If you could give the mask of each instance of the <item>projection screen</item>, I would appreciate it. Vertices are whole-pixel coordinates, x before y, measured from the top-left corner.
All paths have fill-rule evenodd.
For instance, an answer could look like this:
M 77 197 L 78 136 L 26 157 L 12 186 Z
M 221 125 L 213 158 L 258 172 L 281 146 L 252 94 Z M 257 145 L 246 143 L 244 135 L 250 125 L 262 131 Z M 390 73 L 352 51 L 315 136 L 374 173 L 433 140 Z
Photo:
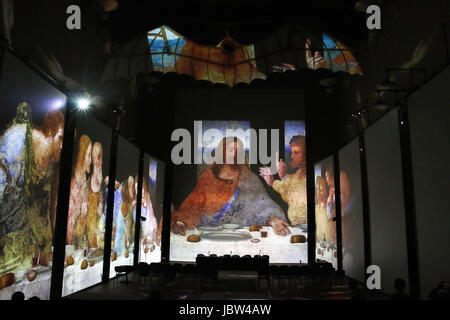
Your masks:
M 363 209 L 361 183 L 360 154 L 359 145 L 359 140 L 355 139 L 339 151 L 340 179 L 342 230 L 343 258 L 343 268 L 347 276 L 351 277 L 361 282 L 365 280 L 364 244 L 363 221 Z
M 394 292 L 394 279 L 401 278 L 408 284 L 408 270 L 405 222 L 404 199 L 402 176 L 402 169 L 400 149 L 400 142 L 397 111 L 391 111 L 382 118 L 368 128 L 365 133 L 370 213 L 372 264 L 379 266 L 381 270 L 381 290 L 390 294 Z
M 51 271 L 53 260 L 53 235 L 55 231 L 56 208 L 59 180 L 60 155 L 62 144 L 65 115 L 66 96 L 37 74 L 7 50 L 3 50 L 3 57 L 0 84 L 0 103 L 1 107 L 0 126 L 0 299 L 9 300 L 15 291 L 22 291 L 27 299 L 35 295 L 41 299 L 48 299 L 50 293 Z
M 450 222 L 450 216 L 445 208 L 440 204 L 450 198 L 450 189 L 448 185 L 448 177 L 450 177 L 450 150 L 448 146 L 450 134 L 450 109 L 448 105 L 450 94 L 447 86 L 450 81 L 450 70 L 448 66 L 444 71 L 418 91 L 408 98 L 409 123 L 411 143 L 415 201 L 416 207 L 416 218 L 418 237 L 420 283 L 422 298 L 426 298 L 432 289 L 437 287 L 442 280 L 450 281 L 450 257 L 446 248 L 447 244 L 450 243 L 450 233 L 448 229 Z

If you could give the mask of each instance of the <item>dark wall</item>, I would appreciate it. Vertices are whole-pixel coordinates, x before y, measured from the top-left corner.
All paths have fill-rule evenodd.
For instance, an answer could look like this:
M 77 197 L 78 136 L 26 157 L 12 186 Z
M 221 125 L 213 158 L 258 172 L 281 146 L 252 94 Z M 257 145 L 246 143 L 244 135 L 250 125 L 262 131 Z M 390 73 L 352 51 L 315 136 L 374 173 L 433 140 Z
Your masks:
M 369 38 L 365 41 L 361 41 L 356 48 L 355 56 L 360 64 L 365 77 L 354 77 L 349 83 L 345 84 L 346 89 L 341 92 L 342 98 L 339 103 L 342 118 L 339 131 L 345 140 L 344 144 L 351 141 L 357 134 L 356 125 L 365 127 L 378 119 L 386 113 L 386 109 L 381 110 L 376 108 L 378 97 L 376 89 L 406 89 L 411 88 L 411 79 L 409 71 L 393 70 L 388 73 L 386 68 L 413 68 L 424 69 L 425 73 L 420 70 L 413 71 L 412 81 L 414 86 L 418 86 L 443 67 L 450 60 L 446 51 L 450 43 L 450 0 L 432 0 L 428 1 L 414 0 L 400 0 L 396 1 L 385 1 L 385 5 L 382 7 L 381 30 L 369 32 Z M 381 92 L 382 103 L 393 104 L 398 100 L 394 92 Z M 365 112 L 362 120 L 355 121 L 350 115 L 365 106 Z M 397 93 L 399 98 L 406 96 L 407 91 Z M 385 83 L 386 79 L 390 79 L 391 83 Z
M 61 65 L 65 75 L 90 89 L 96 85 L 107 57 L 103 53 L 103 47 L 108 37 L 99 27 L 95 13 L 92 8 L 91 1 L 79 0 L 70 1 L 41 0 L 37 1 L 14 1 L 14 25 L 11 32 L 12 40 L 12 46 L 31 60 L 42 66 L 42 61 L 35 46 L 39 45 L 50 50 Z M 65 11 L 69 5 L 79 5 L 81 9 L 81 30 L 67 30 L 66 21 L 69 16 Z

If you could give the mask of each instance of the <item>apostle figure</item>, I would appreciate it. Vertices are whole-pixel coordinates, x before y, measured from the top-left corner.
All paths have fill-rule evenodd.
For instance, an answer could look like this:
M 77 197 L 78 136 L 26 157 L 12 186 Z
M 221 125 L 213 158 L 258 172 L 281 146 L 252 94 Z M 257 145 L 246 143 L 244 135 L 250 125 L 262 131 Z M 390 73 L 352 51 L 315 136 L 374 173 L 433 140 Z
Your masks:
M 92 174 L 89 178 L 87 185 L 88 189 L 88 199 L 87 222 L 87 232 L 89 248 L 98 248 L 97 235 L 99 231 L 99 223 L 101 220 L 103 213 L 103 196 L 105 189 L 103 178 L 102 166 L 103 150 L 101 145 L 99 142 L 95 142 L 92 149 L 92 159 L 93 167 Z
M 25 102 L 18 105 L 15 118 L 7 127 L 0 137 L 0 275 L 7 272 L 30 268 L 37 262 L 42 265 L 47 266 L 52 257 L 52 220 L 53 212 L 51 207 L 52 191 L 61 151 L 64 122 L 64 116 L 58 111 L 50 112 L 45 115 L 42 126 L 36 127 L 32 124 L 31 107 Z
M 86 226 L 88 206 L 88 192 L 86 175 L 90 173 L 91 169 L 92 153 L 92 143 L 90 138 L 86 134 L 80 137 L 77 157 L 71 182 L 69 208 L 66 242 L 67 245 L 76 245 L 77 249 L 88 246 L 85 239 L 83 241 L 84 230 Z
M 305 140 L 304 136 L 297 135 L 292 137 L 290 141 L 291 154 L 292 160 L 290 165 L 294 168 L 298 168 L 296 172 L 286 176 L 287 167 L 281 158 L 278 162 L 277 165 L 278 174 L 281 180 L 274 180 L 274 177 L 270 173 L 270 169 L 267 167 L 260 168 L 260 174 L 269 186 L 270 186 L 282 196 L 283 200 L 287 202 L 289 206 L 288 211 L 288 215 L 291 225 L 307 225 L 307 204 L 306 181 L 306 169 Z
M 283 235 L 290 233 L 286 217 L 282 210 L 267 194 L 257 175 L 252 172 L 245 163 L 239 165 L 238 157 L 244 154 L 244 148 L 241 140 L 236 137 L 224 137 L 218 145 L 213 163 L 209 165 L 199 179 L 196 186 L 177 210 L 172 213 L 171 224 L 171 231 L 184 235 L 186 229 L 193 229 L 200 225 L 215 226 L 227 223 L 238 224 L 242 226 L 259 225 L 268 225 L 272 226 L 276 234 Z

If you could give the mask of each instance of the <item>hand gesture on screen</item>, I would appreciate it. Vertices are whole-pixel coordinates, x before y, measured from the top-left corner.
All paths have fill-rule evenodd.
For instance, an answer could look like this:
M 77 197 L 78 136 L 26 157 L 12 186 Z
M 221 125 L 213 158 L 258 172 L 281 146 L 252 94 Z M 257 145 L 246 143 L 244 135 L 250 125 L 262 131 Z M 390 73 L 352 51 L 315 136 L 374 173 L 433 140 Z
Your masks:
M 286 63 L 281 63 L 281 65 L 275 65 L 272 67 L 272 71 L 275 72 L 284 72 L 290 70 L 291 70 L 295 71 L 296 69 L 294 65 Z
M 327 202 L 327 204 L 334 204 L 335 202 L 335 198 L 334 194 L 330 194 L 328 197 Z
M 285 236 L 291 233 L 288 227 L 289 225 L 287 222 L 282 220 L 278 218 L 273 217 L 269 219 L 269 225 L 272 226 L 273 230 L 274 230 L 275 234 Z
M 306 40 L 306 58 L 307 66 L 310 68 L 314 69 L 323 68 L 327 68 L 327 62 L 321 54 L 317 51 L 315 53 L 313 57 L 312 53 L 311 46 L 311 41 L 308 37 Z
M 174 234 L 186 235 L 185 230 L 184 223 L 180 222 L 181 221 L 177 221 L 173 223 L 172 222 L 171 228 L 171 232 L 176 233 Z
M 281 179 L 282 179 L 286 176 L 287 172 L 287 166 L 283 159 L 281 159 L 276 163 L 277 169 L 278 174 L 280 178 Z
M 271 172 L 269 167 L 265 166 L 259 168 L 259 172 L 261 176 L 267 175 L 271 175 Z
M 261 167 L 259 168 L 260 176 L 263 177 L 266 182 L 269 186 L 272 186 L 274 181 L 274 179 L 270 172 L 270 168 L 268 167 Z

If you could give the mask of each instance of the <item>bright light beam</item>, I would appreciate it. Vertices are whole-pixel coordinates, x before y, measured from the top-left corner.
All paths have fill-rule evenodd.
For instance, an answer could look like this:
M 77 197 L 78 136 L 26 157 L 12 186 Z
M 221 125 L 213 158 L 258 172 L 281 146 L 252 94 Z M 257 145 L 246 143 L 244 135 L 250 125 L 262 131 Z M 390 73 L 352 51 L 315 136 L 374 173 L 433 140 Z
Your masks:
M 87 98 L 81 98 L 77 100 L 77 108 L 84 111 L 88 109 L 90 105 L 90 100 Z

